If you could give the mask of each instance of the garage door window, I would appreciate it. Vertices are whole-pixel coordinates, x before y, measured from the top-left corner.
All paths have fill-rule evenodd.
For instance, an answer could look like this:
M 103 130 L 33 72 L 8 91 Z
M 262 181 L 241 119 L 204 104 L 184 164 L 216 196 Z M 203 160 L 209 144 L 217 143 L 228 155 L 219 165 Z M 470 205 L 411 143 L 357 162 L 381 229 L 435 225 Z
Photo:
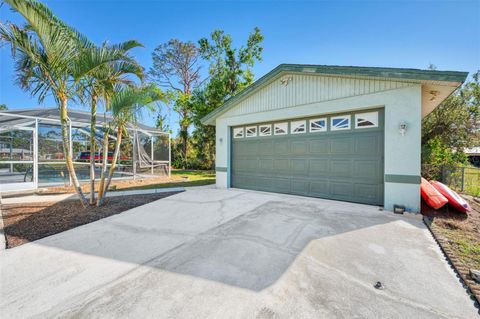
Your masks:
M 304 120 L 302 121 L 292 121 L 291 124 L 291 133 L 294 134 L 301 134 L 306 132 L 306 121 Z
M 271 125 L 260 125 L 259 128 L 259 135 L 262 136 L 270 136 L 272 134 Z
M 355 115 L 355 128 L 369 128 L 378 127 L 378 112 L 369 112 L 367 113 L 360 113 Z
M 234 131 L 234 138 L 243 138 L 244 136 L 244 128 L 242 127 L 240 128 L 234 128 L 233 133 Z
M 331 130 L 333 131 L 342 130 L 346 130 L 350 129 L 350 116 L 337 116 L 331 118 Z
M 288 126 L 288 122 L 284 122 L 280 123 L 275 123 L 274 126 L 274 135 L 283 135 L 287 134 Z
M 256 137 L 257 135 L 257 128 L 256 126 L 252 126 L 250 127 L 246 127 L 246 137 Z
M 319 119 L 314 119 L 310 120 L 310 126 L 309 128 L 310 132 L 323 132 L 327 130 L 327 122 L 326 118 L 323 118 Z

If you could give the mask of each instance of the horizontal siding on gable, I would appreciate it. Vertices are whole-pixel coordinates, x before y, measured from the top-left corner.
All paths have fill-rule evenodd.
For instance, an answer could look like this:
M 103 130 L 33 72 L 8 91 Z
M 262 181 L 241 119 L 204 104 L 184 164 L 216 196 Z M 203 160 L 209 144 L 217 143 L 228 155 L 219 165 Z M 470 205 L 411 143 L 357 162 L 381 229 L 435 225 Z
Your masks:
M 402 88 L 413 85 L 412 83 L 383 80 L 345 78 L 313 75 L 293 74 L 278 78 L 252 95 L 241 101 L 234 108 L 227 112 L 226 116 L 233 116 L 260 112 L 300 105 L 315 103 L 337 99 L 369 94 L 390 90 Z M 281 84 L 281 79 L 291 78 L 287 86 Z

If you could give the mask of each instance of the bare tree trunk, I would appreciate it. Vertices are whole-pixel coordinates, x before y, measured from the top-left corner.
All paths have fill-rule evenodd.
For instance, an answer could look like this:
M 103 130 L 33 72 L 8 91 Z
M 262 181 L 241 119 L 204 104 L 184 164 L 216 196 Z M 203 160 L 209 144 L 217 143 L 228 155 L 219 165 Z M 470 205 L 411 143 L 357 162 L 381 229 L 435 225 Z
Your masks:
M 99 206 L 103 205 L 105 201 L 107 192 L 111 182 L 116 166 L 116 165 L 119 155 L 121 145 L 123 128 L 122 128 L 120 124 L 117 130 L 117 139 L 113 156 L 111 167 L 110 166 L 107 182 L 104 189 L 102 194 L 103 194 L 102 198 L 99 200 L 98 205 Z
M 61 130 L 63 149 L 64 154 L 66 161 L 66 166 L 75 189 L 75 190 L 79 197 L 82 205 L 85 207 L 87 206 L 87 200 L 83 193 L 79 182 L 77 178 L 71 154 L 70 143 L 69 138 L 67 118 L 67 99 L 62 97 L 60 104 L 60 112 Z
M 182 134 L 182 153 L 184 160 L 185 166 L 186 166 L 187 162 L 187 151 L 188 135 L 187 137 L 188 131 L 184 131 Z M 186 169 L 187 167 L 185 167 L 183 168 Z
M 101 172 L 99 188 L 97 204 L 98 207 L 100 202 L 103 197 L 103 194 L 105 182 L 106 173 L 107 169 L 108 157 L 109 128 L 107 126 L 105 129 L 103 143 L 103 158 Z M 104 114 L 105 119 L 104 120 L 106 124 L 106 115 Z
M 180 134 L 182 142 L 182 153 L 184 161 L 184 167 L 182 168 L 186 169 L 187 160 L 188 142 L 188 124 L 186 124 L 188 114 L 184 112 L 181 119 L 180 126 Z
M 95 144 L 96 117 L 97 107 L 97 96 L 93 94 L 91 104 L 91 114 L 90 137 L 90 205 L 95 205 L 95 157 L 96 153 Z

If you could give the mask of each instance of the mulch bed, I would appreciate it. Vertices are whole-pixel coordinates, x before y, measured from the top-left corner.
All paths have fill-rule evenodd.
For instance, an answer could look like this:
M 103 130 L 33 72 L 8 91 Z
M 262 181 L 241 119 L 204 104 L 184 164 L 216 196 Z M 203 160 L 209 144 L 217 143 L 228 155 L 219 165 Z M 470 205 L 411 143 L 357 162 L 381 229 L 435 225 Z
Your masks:
M 472 207 L 472 211 L 467 214 L 461 214 L 447 206 L 437 211 L 433 210 L 422 202 L 422 213 L 424 216 L 424 220 L 437 242 L 448 259 L 479 304 L 480 304 L 480 284 L 473 280 L 470 275 L 470 268 L 479 269 L 480 261 L 477 256 L 462 253 L 458 243 L 459 240 L 467 239 L 471 242 L 476 243 L 477 247 L 480 245 L 480 205 L 473 201 L 469 201 Z
M 7 248 L 11 248 L 55 234 L 123 212 L 132 208 L 140 206 L 162 198 L 177 194 L 178 192 L 168 192 L 152 194 L 123 196 L 107 198 L 105 205 L 101 207 L 91 206 L 84 209 L 78 200 L 71 200 L 59 202 L 50 202 L 19 204 L 1 205 L 4 225 L 4 231 L 7 243 Z

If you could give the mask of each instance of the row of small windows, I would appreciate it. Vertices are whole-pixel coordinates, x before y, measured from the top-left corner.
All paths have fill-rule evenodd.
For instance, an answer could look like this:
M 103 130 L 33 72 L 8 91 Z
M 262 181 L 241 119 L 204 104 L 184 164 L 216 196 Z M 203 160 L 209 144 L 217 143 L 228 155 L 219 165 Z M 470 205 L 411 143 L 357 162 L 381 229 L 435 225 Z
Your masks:
M 272 124 L 265 124 L 263 125 L 234 128 L 233 133 L 234 138 L 252 137 L 261 136 L 282 135 L 288 134 L 289 122 L 273 123 L 273 132 L 272 129 Z M 355 129 L 378 127 L 378 112 L 368 112 L 355 114 Z M 330 118 L 330 131 L 349 130 L 351 127 L 351 115 L 342 115 L 340 116 L 335 116 Z M 327 131 L 327 118 L 308 119 L 308 131 L 311 133 Z M 294 121 L 290 121 L 290 134 L 302 134 L 307 132 L 307 120 L 298 120 Z

